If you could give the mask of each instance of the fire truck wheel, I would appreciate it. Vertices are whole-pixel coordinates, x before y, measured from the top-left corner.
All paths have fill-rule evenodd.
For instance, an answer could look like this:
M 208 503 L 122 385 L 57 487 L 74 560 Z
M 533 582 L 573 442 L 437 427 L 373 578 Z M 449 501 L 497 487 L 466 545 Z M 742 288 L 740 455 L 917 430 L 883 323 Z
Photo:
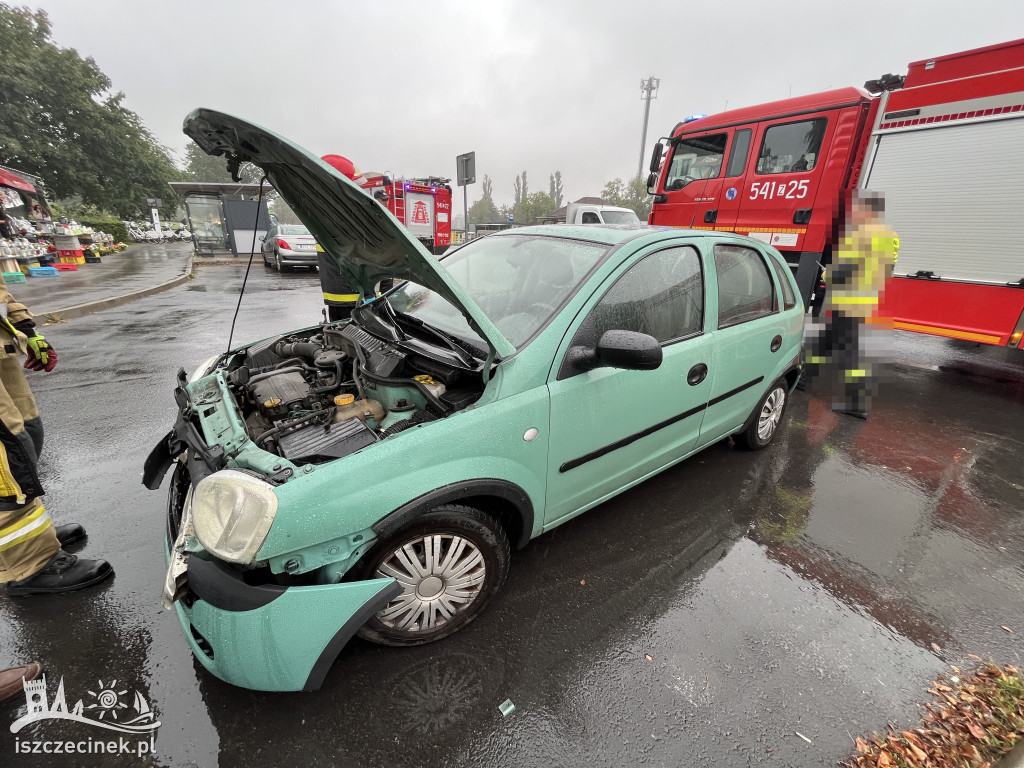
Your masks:
M 757 407 L 746 429 L 734 436 L 738 443 L 749 450 L 758 450 L 767 446 L 772 440 L 777 432 L 788 403 L 788 391 L 785 380 L 780 378 L 774 382 Z

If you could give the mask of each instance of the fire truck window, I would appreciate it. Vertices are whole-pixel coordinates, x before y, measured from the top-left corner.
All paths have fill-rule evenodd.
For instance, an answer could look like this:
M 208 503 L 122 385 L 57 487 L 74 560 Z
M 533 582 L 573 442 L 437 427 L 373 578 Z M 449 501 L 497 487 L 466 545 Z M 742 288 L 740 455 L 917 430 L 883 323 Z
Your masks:
M 649 334 L 663 344 L 699 333 L 703 327 L 703 281 L 699 256 L 692 247 L 676 247 L 654 253 L 644 258 L 621 276 L 594 308 L 578 332 L 577 338 L 590 338 L 595 342 L 607 330 L 628 330 Z
M 750 146 L 752 133 L 752 129 L 742 129 L 736 131 L 730 153 L 726 176 L 732 177 L 743 175 L 746 164 Z
M 718 244 L 713 248 L 718 276 L 719 319 L 718 327 L 723 328 L 752 320 L 775 312 L 779 306 L 768 268 L 760 254 L 755 250 L 741 246 Z
M 596 212 L 584 212 L 582 218 L 582 223 L 587 224 L 597 224 L 601 222 Z
M 723 133 L 681 141 L 676 145 L 665 181 L 665 191 L 676 191 L 697 180 L 717 178 L 721 170 L 727 138 L 727 134 Z
M 811 120 L 771 126 L 765 133 L 758 158 L 756 172 L 760 174 L 772 174 L 810 171 L 815 167 L 827 125 L 827 118 L 817 118 Z

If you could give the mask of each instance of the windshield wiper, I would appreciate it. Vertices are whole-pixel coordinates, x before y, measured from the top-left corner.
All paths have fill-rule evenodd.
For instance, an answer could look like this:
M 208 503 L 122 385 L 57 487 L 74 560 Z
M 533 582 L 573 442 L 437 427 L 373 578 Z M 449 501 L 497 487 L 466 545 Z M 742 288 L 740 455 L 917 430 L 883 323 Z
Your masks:
M 398 313 L 398 317 L 401 321 L 410 323 L 419 328 L 423 329 L 440 338 L 450 348 L 457 352 L 468 353 L 473 359 L 486 360 L 488 349 L 480 348 L 459 337 L 441 330 L 414 316 L 403 313 Z

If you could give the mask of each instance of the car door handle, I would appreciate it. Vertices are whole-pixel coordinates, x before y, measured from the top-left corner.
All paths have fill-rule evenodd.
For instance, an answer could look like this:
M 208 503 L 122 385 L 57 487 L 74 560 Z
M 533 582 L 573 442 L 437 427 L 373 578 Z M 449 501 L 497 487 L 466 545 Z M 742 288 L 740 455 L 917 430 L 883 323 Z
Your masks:
M 770 346 L 771 353 L 777 352 L 781 348 L 783 339 L 781 335 L 776 335 L 772 340 Z
M 698 363 L 689 370 L 687 377 L 687 383 L 692 386 L 695 386 L 701 383 L 706 377 L 708 373 L 708 368 L 706 364 L 702 363 Z

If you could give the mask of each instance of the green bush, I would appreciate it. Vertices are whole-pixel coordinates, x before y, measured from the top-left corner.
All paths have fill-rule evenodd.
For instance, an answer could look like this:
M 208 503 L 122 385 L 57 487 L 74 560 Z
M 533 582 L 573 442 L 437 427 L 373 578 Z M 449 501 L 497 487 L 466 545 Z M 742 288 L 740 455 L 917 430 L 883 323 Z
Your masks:
M 75 220 L 83 226 L 91 228 L 95 230 L 104 232 L 113 236 L 115 242 L 129 242 L 128 230 L 122 221 L 114 219 L 86 218 L 76 218 Z

